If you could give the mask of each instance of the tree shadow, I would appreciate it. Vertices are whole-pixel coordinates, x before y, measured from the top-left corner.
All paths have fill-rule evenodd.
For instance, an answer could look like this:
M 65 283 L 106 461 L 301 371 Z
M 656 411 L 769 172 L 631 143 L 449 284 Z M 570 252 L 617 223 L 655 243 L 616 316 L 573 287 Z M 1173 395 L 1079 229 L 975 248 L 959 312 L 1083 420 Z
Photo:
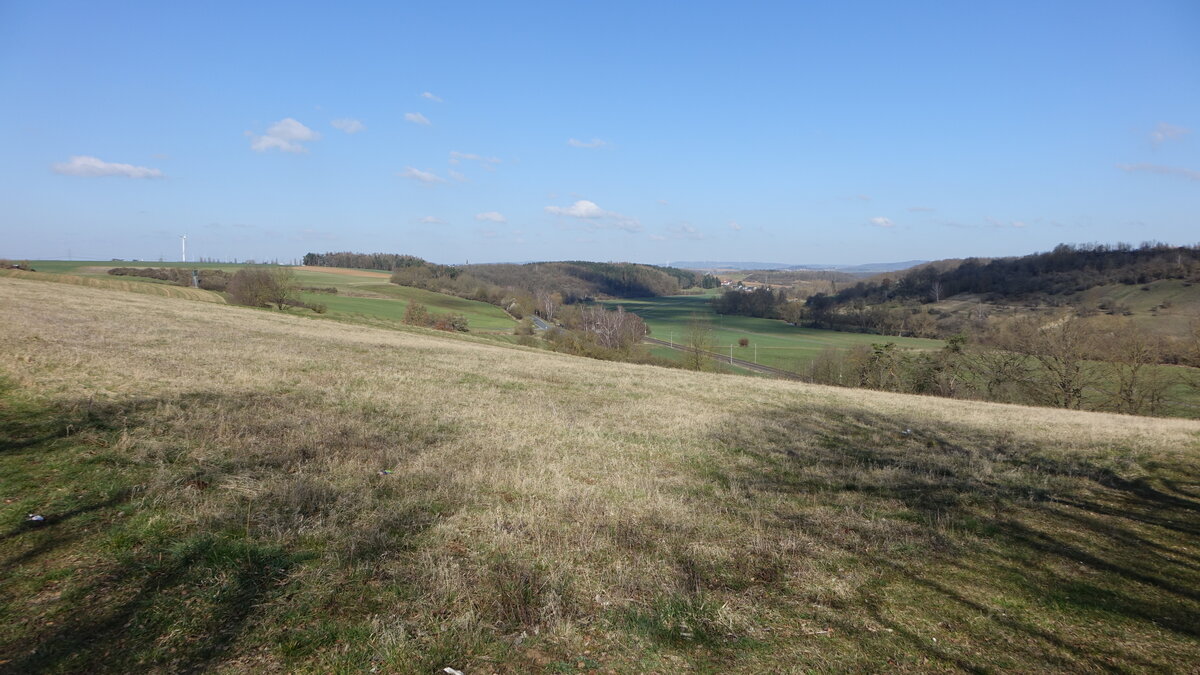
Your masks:
M 1022 667 L 1042 663 L 1060 669 L 1155 670 L 1179 668 L 1172 649 L 1181 644 L 1194 646 L 1200 634 L 1200 502 L 1180 485 L 1194 485 L 1200 471 L 1195 464 L 1171 467 L 1172 479 L 1155 476 L 1167 472 L 1141 469 L 1138 477 L 1121 476 L 1099 452 L 1077 453 L 1038 446 L 966 428 L 927 427 L 918 420 L 824 406 L 766 410 L 737 419 L 713 438 L 739 457 L 714 479 L 774 494 L 779 503 L 812 503 L 815 492 L 856 513 L 864 533 L 860 537 L 850 515 L 833 523 L 806 514 L 805 508 L 780 507 L 774 517 L 881 573 L 880 585 L 859 589 L 856 603 L 870 607 L 871 618 L 913 649 L 956 669 L 976 672 L 1012 655 Z M 896 584 L 910 588 L 952 611 L 985 622 L 1005 648 L 1003 653 L 976 627 L 967 637 L 970 648 L 954 650 L 918 636 L 896 609 L 877 600 Z M 918 538 L 912 552 L 888 545 L 888 536 Z M 1128 642 L 1107 640 L 1102 636 L 1123 631 L 1131 636 Z M 845 631 L 861 630 L 855 619 L 846 619 Z
M 216 667 L 249 641 L 274 639 L 256 631 L 274 600 L 295 591 L 294 574 L 304 562 L 330 553 L 343 570 L 356 570 L 401 551 L 452 508 L 445 502 L 408 501 L 361 517 L 377 516 L 373 528 L 352 527 L 358 514 L 347 507 L 345 537 L 327 542 L 308 540 L 298 534 L 317 517 L 340 518 L 342 499 L 370 506 L 415 487 L 375 476 L 377 470 L 445 439 L 452 430 L 406 420 L 403 426 L 367 425 L 352 412 L 332 420 L 313 411 L 312 401 L 253 393 L 224 395 L 200 391 L 161 399 L 140 398 L 104 403 L 86 399 L 39 404 L 0 392 L 0 480 L 6 494 L 24 493 L 26 501 L 38 500 L 43 522 L 19 521 L 0 535 L 0 594 L 13 626 L 0 639 L 0 673 L 61 672 L 200 672 Z M 355 447 L 374 493 L 346 494 L 307 479 L 304 463 L 320 461 Z M 147 529 L 147 520 L 171 521 L 178 500 L 184 507 L 202 491 L 219 490 L 222 481 L 233 483 L 245 476 L 278 479 L 275 490 L 247 499 L 230 490 L 212 497 L 198 526 Z M 214 409 L 237 428 L 246 451 L 234 451 L 228 461 L 196 462 L 175 453 L 188 443 L 206 442 L 204 423 Z M 274 412 L 294 409 L 310 413 L 291 437 L 308 439 L 308 445 L 289 444 L 280 430 L 294 418 L 272 418 Z M 162 442 L 141 461 L 116 442 L 127 434 Z M 157 487 L 144 484 L 149 473 L 139 462 L 151 464 Z M 410 450 L 387 450 L 401 444 Z

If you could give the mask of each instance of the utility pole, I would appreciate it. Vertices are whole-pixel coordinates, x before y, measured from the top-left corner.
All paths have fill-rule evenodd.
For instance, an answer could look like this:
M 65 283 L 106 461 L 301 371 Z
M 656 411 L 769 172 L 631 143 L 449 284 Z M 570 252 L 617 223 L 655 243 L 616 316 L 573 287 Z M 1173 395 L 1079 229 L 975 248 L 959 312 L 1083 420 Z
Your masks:
M 754 363 L 757 364 L 757 343 L 755 343 L 754 346 Z
M 733 343 L 731 343 L 730 346 L 730 364 L 732 365 L 734 361 L 733 356 Z

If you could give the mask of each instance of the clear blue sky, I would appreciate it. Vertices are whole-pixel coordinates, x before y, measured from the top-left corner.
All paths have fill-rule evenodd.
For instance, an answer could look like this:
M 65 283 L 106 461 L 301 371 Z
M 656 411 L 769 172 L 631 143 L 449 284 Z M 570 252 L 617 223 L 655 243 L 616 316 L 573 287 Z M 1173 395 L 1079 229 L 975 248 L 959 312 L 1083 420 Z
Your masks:
M 399 251 L 446 263 L 564 259 L 645 261 L 712 260 L 851 263 L 1030 253 L 1063 242 L 1200 242 L 1200 2 L 837 2 L 821 8 L 798 2 L 285 3 L 0 1 L 0 257 L 178 259 L 180 234 L 187 234 L 192 256 L 291 260 L 310 250 Z

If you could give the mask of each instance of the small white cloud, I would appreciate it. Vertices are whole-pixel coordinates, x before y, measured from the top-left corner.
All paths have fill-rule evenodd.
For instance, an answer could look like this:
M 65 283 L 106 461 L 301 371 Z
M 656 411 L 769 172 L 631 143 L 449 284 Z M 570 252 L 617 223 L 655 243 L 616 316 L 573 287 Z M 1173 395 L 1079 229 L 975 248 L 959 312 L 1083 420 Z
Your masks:
M 889 218 L 883 217 L 874 217 L 870 219 L 870 224 L 880 227 L 889 228 L 894 226 L 894 224 Z
M 427 126 L 431 125 L 430 120 L 420 113 L 410 113 L 404 113 L 404 120 L 417 124 Z
M 1190 129 L 1169 124 L 1161 121 L 1150 134 L 1150 139 L 1155 146 L 1170 140 L 1177 140 L 1191 133 Z
M 451 179 L 460 182 L 468 182 L 466 175 L 453 169 L 451 169 L 447 172 Z
M 741 231 L 743 228 L 743 226 L 735 221 L 730 221 L 728 225 L 731 230 L 737 231 Z
M 65 162 L 52 164 L 52 170 L 57 174 L 84 177 L 93 177 L 116 176 L 131 178 L 164 178 L 162 170 L 126 164 L 106 162 L 92 156 L 72 156 Z
M 284 152 L 300 153 L 307 152 L 307 148 L 301 143 L 319 140 L 321 135 L 293 118 L 285 118 L 269 126 L 265 134 L 261 136 L 246 132 L 252 139 L 251 148 L 256 151 L 263 152 L 273 149 L 277 149 Z
M 472 153 L 467 153 L 456 151 L 451 151 L 449 157 L 449 163 L 455 165 L 459 164 L 464 160 L 479 162 L 485 169 L 492 170 L 494 166 L 502 163 L 501 159 L 494 157 L 487 157 Z
M 932 212 L 937 210 L 931 207 L 919 206 L 914 206 L 906 208 L 908 211 L 913 213 L 922 212 Z
M 331 122 L 332 126 L 348 134 L 353 134 L 366 130 L 365 126 L 360 120 L 349 118 L 336 119 Z
M 577 218 L 586 219 L 601 218 L 609 213 L 602 209 L 595 203 L 587 200 L 580 200 L 568 207 L 548 206 L 543 209 L 548 213 Z
M 667 237 L 663 235 L 657 234 L 651 234 L 647 236 L 650 240 L 657 241 L 666 241 Z
M 635 219 L 616 212 L 603 209 L 595 203 L 588 200 L 581 199 L 566 207 L 552 206 L 546 206 L 543 210 L 553 215 L 568 217 L 589 221 L 592 227 L 599 228 L 612 228 L 633 232 L 642 230 L 640 223 Z
M 664 206 L 669 204 L 668 200 L 663 199 L 659 199 L 658 198 L 657 203 Z
M 418 222 L 422 224 L 441 225 L 447 224 L 445 220 L 432 216 L 426 216 L 419 219 L 418 218 Z
M 500 213 L 496 211 L 490 211 L 476 214 L 474 219 L 481 221 L 501 223 L 507 222 L 507 219 Z
M 679 225 L 667 228 L 670 238 L 679 239 L 700 240 L 706 238 L 706 235 L 701 232 L 689 223 L 683 223 Z
M 873 199 L 869 196 L 864 194 L 855 195 L 854 199 L 865 202 L 869 202 Z
M 581 141 L 572 137 L 567 143 L 572 147 L 593 149 L 607 146 L 610 143 L 594 137 L 591 141 Z
M 444 183 L 446 179 L 432 172 L 423 171 L 412 167 L 406 167 L 403 172 L 396 174 L 401 177 L 414 180 L 428 184 Z
M 1141 171 L 1163 175 L 1177 175 L 1192 181 L 1200 181 L 1200 171 L 1182 168 L 1142 163 L 1136 164 L 1118 164 L 1117 167 L 1127 172 L 1136 172 Z
M 426 91 L 421 94 L 420 96 L 425 99 L 438 103 L 442 103 L 443 99 L 436 95 L 430 92 Z

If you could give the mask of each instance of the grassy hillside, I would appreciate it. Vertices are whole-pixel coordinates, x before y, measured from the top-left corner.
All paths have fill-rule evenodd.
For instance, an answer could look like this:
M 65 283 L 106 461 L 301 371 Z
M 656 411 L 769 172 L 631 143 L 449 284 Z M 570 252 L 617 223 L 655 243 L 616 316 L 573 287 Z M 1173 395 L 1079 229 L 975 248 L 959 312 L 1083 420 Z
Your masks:
M 295 272 L 297 282 L 302 286 L 337 289 L 337 294 L 301 293 L 300 298 L 303 302 L 324 304 L 328 309 L 326 318 L 361 323 L 387 325 L 399 323 L 410 301 L 421 302 L 436 314 L 457 313 L 465 315 L 473 332 L 510 332 L 516 322 L 501 309 L 488 304 L 415 288 L 401 287 L 388 283 L 389 273 L 366 270 L 300 267 Z M 179 287 L 149 279 L 128 276 L 114 277 L 106 273 L 115 264 L 96 261 L 34 261 L 30 264 L 40 274 L 44 271 L 60 276 L 71 276 L 72 282 L 132 291 L 224 302 L 219 294 Z M 217 263 L 123 263 L 119 265 L 221 269 L 231 273 L 248 266 L 239 264 Z
M 300 297 L 304 302 L 317 302 L 328 305 L 330 317 L 342 319 L 381 319 L 389 321 L 400 321 L 409 302 L 415 301 L 425 305 L 432 311 L 439 314 L 454 312 L 467 316 L 472 332 L 502 331 L 510 333 L 516 322 L 500 308 L 485 303 L 411 287 L 404 287 L 388 283 L 389 273 L 335 268 L 298 268 L 296 279 L 304 286 L 338 288 L 338 295 L 306 293 Z
M 611 307 L 619 305 L 641 317 L 651 329 L 651 335 L 658 339 L 680 342 L 685 340 L 691 318 L 696 315 L 708 317 L 711 322 L 711 332 L 714 350 L 724 354 L 742 338 L 748 338 L 750 345 L 744 348 L 735 346 L 733 350 L 735 358 L 753 360 L 757 349 L 757 359 L 760 364 L 802 373 L 812 360 L 828 349 L 845 349 L 858 345 L 895 341 L 899 347 L 914 349 L 939 349 L 943 343 L 937 340 L 895 337 L 797 327 L 779 320 L 714 314 L 710 302 L 711 294 L 693 296 L 680 296 L 614 301 L 605 304 Z
M 611 363 L 454 339 L 427 331 L 387 331 L 242 308 L 0 277 L 0 498 L 0 668 L 9 672 L 434 672 L 448 666 L 467 672 L 1098 671 L 1187 670 L 1200 659 L 1200 423 L 930 399 Z
M 137 293 L 220 304 L 225 304 L 225 299 L 220 294 L 205 290 L 176 286 L 148 280 L 130 280 L 112 277 L 91 275 L 87 276 L 58 273 L 46 273 L 38 271 L 8 270 L 0 269 L 0 277 L 23 279 L 34 281 L 48 282 L 102 289 Z

